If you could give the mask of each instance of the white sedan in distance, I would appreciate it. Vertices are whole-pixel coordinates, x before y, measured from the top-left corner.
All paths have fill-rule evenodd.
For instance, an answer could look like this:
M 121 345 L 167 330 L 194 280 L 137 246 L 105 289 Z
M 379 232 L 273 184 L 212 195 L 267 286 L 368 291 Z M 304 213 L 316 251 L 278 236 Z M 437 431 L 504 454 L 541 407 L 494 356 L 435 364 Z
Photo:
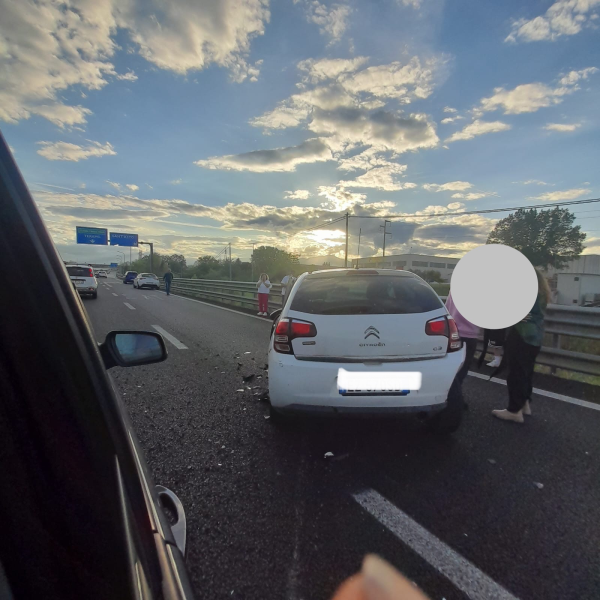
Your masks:
M 151 273 L 140 273 L 133 281 L 134 288 L 140 289 L 145 288 L 149 288 L 158 290 L 160 286 L 160 283 L 157 276 Z
M 439 296 L 423 279 L 410 272 L 380 269 L 334 269 L 303 274 L 299 277 L 280 314 L 276 314 L 268 351 L 269 387 L 272 419 L 278 423 L 295 414 L 380 415 L 384 417 L 404 413 L 414 413 L 423 418 L 433 431 L 449 434 L 459 428 L 463 411 L 463 400 L 459 387 L 452 384 L 465 359 L 465 353 L 456 325 Z

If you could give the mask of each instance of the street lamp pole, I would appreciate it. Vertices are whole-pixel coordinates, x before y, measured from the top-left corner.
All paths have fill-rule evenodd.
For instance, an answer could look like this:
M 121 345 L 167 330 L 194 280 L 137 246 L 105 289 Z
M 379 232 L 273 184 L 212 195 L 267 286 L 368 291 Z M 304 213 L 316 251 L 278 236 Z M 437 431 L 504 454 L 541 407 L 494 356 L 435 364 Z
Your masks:
M 120 251 L 115 251 L 118 253 L 122 255 L 122 260 L 124 264 L 125 261 L 125 255 L 124 253 Z
M 153 273 L 153 243 L 147 242 L 138 241 L 138 244 L 150 245 L 150 272 Z

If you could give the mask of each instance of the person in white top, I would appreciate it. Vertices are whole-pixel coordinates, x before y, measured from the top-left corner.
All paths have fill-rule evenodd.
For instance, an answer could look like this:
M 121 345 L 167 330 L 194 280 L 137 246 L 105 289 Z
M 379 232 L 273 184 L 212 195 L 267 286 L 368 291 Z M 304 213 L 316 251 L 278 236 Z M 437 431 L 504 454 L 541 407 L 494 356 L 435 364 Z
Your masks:
M 271 285 L 268 274 L 262 273 L 257 283 L 258 295 L 259 312 L 258 313 L 259 316 L 268 316 L 268 301 Z

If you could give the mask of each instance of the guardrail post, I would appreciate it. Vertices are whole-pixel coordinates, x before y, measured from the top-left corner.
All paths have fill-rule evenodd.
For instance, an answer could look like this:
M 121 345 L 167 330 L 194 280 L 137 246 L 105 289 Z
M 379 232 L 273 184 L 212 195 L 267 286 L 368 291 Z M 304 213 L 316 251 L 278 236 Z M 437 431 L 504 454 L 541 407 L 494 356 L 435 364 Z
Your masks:
M 552 333 L 552 348 L 556 349 L 560 348 L 560 334 L 556 333 Z M 555 376 L 557 369 L 555 366 L 551 366 L 550 369 L 550 373 Z

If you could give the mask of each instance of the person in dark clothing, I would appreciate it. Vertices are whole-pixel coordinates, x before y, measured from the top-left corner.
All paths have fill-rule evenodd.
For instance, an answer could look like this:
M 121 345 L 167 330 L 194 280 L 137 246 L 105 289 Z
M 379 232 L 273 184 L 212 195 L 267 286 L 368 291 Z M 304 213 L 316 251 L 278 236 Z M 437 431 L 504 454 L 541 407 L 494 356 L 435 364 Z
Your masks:
M 508 408 L 503 410 L 493 410 L 492 414 L 498 418 L 519 423 L 524 423 L 523 415 L 531 415 L 531 399 L 535 361 L 542 345 L 544 330 L 544 319 L 547 305 L 550 297 L 550 293 L 547 283 L 542 274 L 536 270 L 538 281 L 538 293 L 533 307 L 529 314 L 517 324 L 510 328 L 504 346 L 505 351 L 504 358 L 507 362 L 508 369 L 507 384 L 509 399 Z
M 173 277 L 173 273 L 172 273 L 171 269 L 168 269 L 166 273 L 164 275 L 164 281 L 165 285 L 166 295 L 170 295 L 170 290 Z

